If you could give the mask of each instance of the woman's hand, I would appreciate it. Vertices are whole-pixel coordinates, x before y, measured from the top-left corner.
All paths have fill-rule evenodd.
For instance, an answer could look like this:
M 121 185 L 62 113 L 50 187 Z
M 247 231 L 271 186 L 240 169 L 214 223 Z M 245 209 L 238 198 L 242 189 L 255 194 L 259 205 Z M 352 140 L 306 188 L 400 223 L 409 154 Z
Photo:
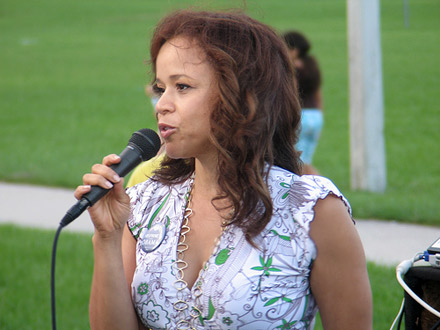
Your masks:
M 130 210 L 130 201 L 128 196 L 125 192 L 122 178 L 118 176 L 116 172 L 112 170 L 109 166 L 120 162 L 121 158 L 113 153 L 103 158 L 102 164 L 95 164 L 92 168 L 92 173 L 85 174 L 83 177 L 83 185 L 78 186 L 74 193 L 75 198 L 79 199 L 91 190 L 91 186 L 95 185 L 107 189 L 113 188 L 103 197 L 91 207 L 89 209 L 89 213 L 94 224 L 95 228 L 95 234 L 99 234 L 103 237 L 111 236 L 116 233 L 122 234 L 124 226 L 128 219 Z

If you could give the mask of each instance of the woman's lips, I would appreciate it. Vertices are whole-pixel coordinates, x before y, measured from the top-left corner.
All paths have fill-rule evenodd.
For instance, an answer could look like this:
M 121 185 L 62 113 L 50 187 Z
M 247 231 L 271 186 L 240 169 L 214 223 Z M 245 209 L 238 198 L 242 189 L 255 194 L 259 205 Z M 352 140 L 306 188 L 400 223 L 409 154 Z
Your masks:
M 161 137 L 164 139 L 168 138 L 171 135 L 176 131 L 176 128 L 172 126 L 165 124 L 159 124 L 158 126 Z

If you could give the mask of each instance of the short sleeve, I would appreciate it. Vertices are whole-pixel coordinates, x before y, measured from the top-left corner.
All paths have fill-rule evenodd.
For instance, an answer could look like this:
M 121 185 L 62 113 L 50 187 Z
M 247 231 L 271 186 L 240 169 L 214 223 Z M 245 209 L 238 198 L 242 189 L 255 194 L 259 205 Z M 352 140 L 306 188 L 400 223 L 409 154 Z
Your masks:
M 331 180 L 327 178 L 320 176 L 311 176 L 307 179 L 310 179 L 315 184 L 318 189 L 318 199 L 322 199 L 326 198 L 329 194 L 332 194 L 337 197 L 343 202 L 347 209 L 348 213 L 352 216 L 352 210 L 350 205 L 348 201 Z M 315 205 L 317 201 L 318 200 L 316 200 Z
M 315 213 L 314 208 L 319 199 L 324 199 L 330 194 L 340 198 L 346 207 L 349 215 L 351 216 L 351 208 L 349 203 L 332 181 L 324 177 L 307 175 L 299 176 L 293 174 L 289 175 L 280 171 L 274 171 L 272 186 L 272 191 L 276 210 L 285 226 L 284 235 L 290 236 L 290 241 L 295 252 L 298 257 L 298 266 L 304 266 L 308 267 L 316 257 L 316 247 L 310 236 L 310 226 L 314 219 Z

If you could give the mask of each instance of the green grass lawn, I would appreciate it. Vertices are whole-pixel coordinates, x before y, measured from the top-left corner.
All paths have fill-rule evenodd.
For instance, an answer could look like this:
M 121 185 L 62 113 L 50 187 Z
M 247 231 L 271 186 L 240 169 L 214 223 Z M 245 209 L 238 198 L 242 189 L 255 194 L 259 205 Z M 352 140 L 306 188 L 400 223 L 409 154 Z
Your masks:
M 80 183 L 82 175 L 106 154 L 122 151 L 132 132 L 143 127 L 155 128 L 151 105 L 143 93 L 144 86 L 150 79 L 149 67 L 144 62 L 148 60 L 148 44 L 154 25 L 165 12 L 190 4 L 205 7 L 202 1 L 158 0 L 104 1 L 71 0 L 27 2 L 12 0 L 3 0 L 0 7 L 0 135 L 0 180 L 57 186 L 74 187 Z M 440 2 L 436 0 L 410 1 L 410 26 L 405 28 L 403 20 L 403 2 L 399 0 L 381 1 L 381 17 L 388 186 L 384 194 L 350 191 L 349 175 L 346 10 L 344 0 L 254 0 L 246 2 L 246 12 L 273 26 L 280 32 L 293 28 L 303 30 L 313 42 L 312 50 L 320 62 L 324 77 L 325 126 L 315 157 L 315 164 L 325 176 L 331 178 L 352 203 L 355 217 L 391 219 L 440 225 L 440 170 L 439 162 L 440 121 L 439 110 L 440 67 L 437 60 L 440 49 Z M 240 0 L 207 1 L 208 7 L 221 8 L 244 6 Z
M 50 269 L 52 246 L 55 232 L 51 231 L 28 229 L 7 225 L 0 225 L 0 250 L 2 254 L 0 261 L 0 329 L 4 330 L 27 329 L 50 329 L 51 325 L 50 292 Z M 57 324 L 59 329 L 88 329 L 88 304 L 93 266 L 93 253 L 91 235 L 62 232 L 58 244 L 56 264 L 56 290 Z
M 82 175 L 106 154 L 122 151 L 132 132 L 143 127 L 155 128 L 151 105 L 143 90 L 150 77 L 148 65 L 148 43 L 154 26 L 163 14 L 175 8 L 191 5 L 224 8 L 243 6 L 241 1 L 132 0 L 128 1 L 47 0 L 31 1 L 2 0 L 0 7 L 0 180 L 53 186 L 74 187 L 80 183 Z M 438 100 L 440 89 L 440 67 L 437 62 L 440 51 L 440 2 L 436 0 L 410 1 L 410 26 L 405 28 L 403 20 L 403 0 L 381 0 L 381 33 L 382 41 L 388 186 L 384 194 L 351 191 L 349 179 L 348 92 L 346 12 L 345 0 L 246 0 L 246 12 L 271 25 L 281 32 L 292 28 L 304 31 L 314 44 L 312 50 L 319 60 L 324 77 L 325 126 L 315 158 L 316 165 L 324 175 L 332 179 L 351 202 L 356 217 L 391 219 L 440 225 L 440 202 L 440 147 L 440 104 Z M 0 329 L 48 329 L 50 325 L 50 257 L 54 232 L 0 225 Z M 88 329 L 88 304 L 93 260 L 90 236 L 63 232 L 59 241 L 56 278 L 58 328 L 63 329 Z M 368 264 L 374 299 L 374 329 L 388 329 L 399 308 L 403 292 L 395 279 L 394 269 Z
M 0 250 L 2 254 L 0 261 L 0 330 L 31 330 L 49 329 L 51 324 L 50 295 L 50 265 L 54 231 L 29 229 L 8 225 L 0 225 Z M 58 243 L 56 266 L 56 308 L 57 325 L 59 329 L 79 330 L 88 329 L 88 303 L 92 275 L 93 257 L 91 235 L 74 233 L 66 231 L 61 233 Z M 389 329 L 398 310 L 403 296 L 403 292 L 395 278 L 395 272 L 394 268 L 378 266 L 370 263 L 368 269 L 373 292 L 374 308 L 374 329 Z M 322 329 L 319 323 L 315 329 Z

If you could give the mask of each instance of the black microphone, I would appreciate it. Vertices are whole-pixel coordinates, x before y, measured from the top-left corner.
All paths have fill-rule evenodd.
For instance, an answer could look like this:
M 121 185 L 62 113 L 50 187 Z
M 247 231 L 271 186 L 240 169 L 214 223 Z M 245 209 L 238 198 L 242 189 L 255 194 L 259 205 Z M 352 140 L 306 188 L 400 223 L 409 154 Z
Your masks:
M 143 161 L 149 160 L 156 155 L 160 148 L 161 142 L 156 132 L 150 129 L 140 129 L 132 135 L 126 148 L 119 155 L 121 159 L 120 163 L 109 166 L 121 177 L 125 176 L 139 164 Z M 91 191 L 86 194 L 73 206 L 69 209 L 60 223 L 60 227 L 64 227 L 81 215 L 89 206 L 92 206 L 111 189 L 105 189 L 99 186 L 92 186 Z

